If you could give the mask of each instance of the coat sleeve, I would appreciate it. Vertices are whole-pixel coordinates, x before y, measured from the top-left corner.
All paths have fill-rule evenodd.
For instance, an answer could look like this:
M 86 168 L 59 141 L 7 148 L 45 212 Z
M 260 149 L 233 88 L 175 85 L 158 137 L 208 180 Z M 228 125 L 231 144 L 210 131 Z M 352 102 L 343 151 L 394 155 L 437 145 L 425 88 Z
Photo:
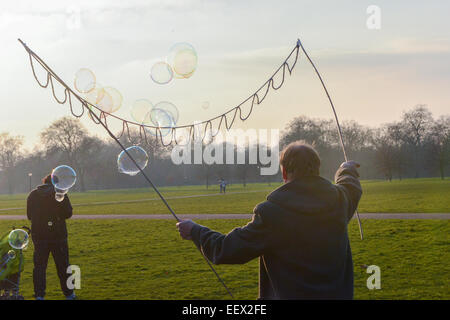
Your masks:
M 60 216 L 64 218 L 64 219 L 68 219 L 72 217 L 73 211 L 69 197 L 66 195 L 65 195 L 63 200 L 60 204 Z
M 264 224 L 259 214 L 255 213 L 252 220 L 245 226 L 240 228 L 236 228 L 229 233 L 225 235 L 200 225 L 195 224 L 191 231 L 191 237 L 194 242 L 208 259 L 215 264 L 243 264 L 263 254 L 268 248 L 270 241 L 270 230 Z
M 357 208 L 360 199 L 362 194 L 362 189 L 361 185 L 359 181 L 359 175 L 355 167 L 340 167 L 337 171 L 335 177 L 335 182 L 337 187 L 344 193 L 348 203 L 348 221 L 352 218 Z

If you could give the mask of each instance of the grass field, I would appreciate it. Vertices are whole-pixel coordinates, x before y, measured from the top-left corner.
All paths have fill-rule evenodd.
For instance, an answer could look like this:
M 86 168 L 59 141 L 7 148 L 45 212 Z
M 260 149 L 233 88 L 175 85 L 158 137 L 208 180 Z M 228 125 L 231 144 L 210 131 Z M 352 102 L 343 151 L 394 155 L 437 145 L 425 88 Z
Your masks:
M 450 180 L 430 179 L 410 179 L 408 180 L 388 182 L 384 181 L 362 181 L 364 193 L 359 206 L 359 212 L 417 213 L 450 212 Z M 268 193 L 279 185 L 273 184 L 269 186 L 265 184 L 249 184 L 245 188 L 241 185 L 232 185 L 228 187 L 226 195 L 214 194 L 218 193 L 217 185 L 207 189 L 203 186 L 169 187 L 160 188 L 162 193 L 176 212 L 181 214 L 204 213 L 251 213 L 256 204 L 265 200 Z M 129 189 L 125 190 L 110 190 L 92 191 L 81 193 L 71 192 L 70 197 L 75 209 L 75 214 L 164 214 L 168 213 L 162 202 L 158 200 L 155 192 L 149 189 Z M 0 214 L 25 214 L 26 194 L 10 195 L 0 195 Z M 210 194 L 213 196 L 206 197 L 176 198 L 205 194 Z M 22 208 L 17 210 L 11 210 L 7 208 Z M 146 199 L 153 199 L 155 200 L 143 201 Z
M 82 288 L 77 293 L 81 299 L 226 299 L 228 296 L 191 242 L 180 240 L 173 220 L 68 220 L 71 257 L 71 263 L 81 266 Z M 365 241 L 359 240 L 359 232 L 356 222 L 352 221 L 349 227 L 352 244 L 355 275 L 355 299 L 450 299 L 450 224 L 449 220 L 364 220 Z M 359 207 L 360 212 L 450 212 L 450 182 L 436 179 L 418 179 L 391 182 L 377 181 L 363 181 L 364 194 Z M 231 185 L 226 195 L 215 195 L 217 188 L 206 190 L 203 186 L 175 187 L 160 189 L 177 213 L 250 213 L 257 202 L 263 201 L 274 185 L 252 184 L 244 188 L 240 185 Z M 70 194 L 76 214 L 154 214 L 169 213 L 160 201 L 140 201 L 144 199 L 156 198 L 156 194 L 146 189 L 109 190 Z M 254 260 L 247 264 L 238 266 L 218 266 L 217 270 L 238 299 L 253 299 L 257 298 L 258 262 Z M 28 300 L 32 297 L 32 244 L 25 252 L 26 265 L 23 277 L 22 292 Z M 381 269 L 381 290 L 368 290 L 366 286 L 367 273 L 361 266 L 377 264 Z M 202 220 L 201 223 L 222 232 L 226 232 L 247 222 L 243 220 Z M 48 299 L 62 299 L 54 265 L 51 261 L 48 270 Z M 0 209 L 24 207 L 26 195 L 7 196 L 3 194 L 0 198 Z M 0 224 L 0 233 L 6 232 L 12 225 L 19 226 L 30 222 L 2 220 Z M 0 214 L 25 214 L 25 209 L 0 211 Z M 176 196 L 198 196 L 175 199 Z M 98 202 L 114 202 L 109 204 L 98 204 Z M 207 197 L 197 195 L 213 194 Z
M 81 299 L 227 299 L 226 293 L 191 242 L 180 240 L 173 221 L 165 220 L 75 220 L 69 222 L 71 263 L 79 265 L 81 269 L 81 289 L 76 292 Z M 352 222 L 349 228 L 352 244 L 355 275 L 355 299 L 450 299 L 450 253 L 448 249 L 450 244 L 450 225 L 449 221 L 401 220 L 365 220 L 366 240 L 360 241 L 356 223 Z M 231 289 L 237 299 L 253 299 L 257 298 L 258 264 L 256 259 L 247 264 L 238 266 L 217 266 L 217 270 Z M 32 298 L 32 244 L 25 252 L 26 265 L 22 280 L 22 292 L 28 300 Z M 363 264 L 370 265 L 375 264 L 381 268 L 381 290 L 367 290 L 366 280 L 369 275 L 359 266 Z M 50 261 L 48 270 L 47 299 L 63 299 L 53 262 Z M 203 220 L 203 224 L 222 232 L 226 232 L 247 222 L 242 220 Z M 7 221 L 0 221 L 0 230 L 8 229 L 11 223 Z

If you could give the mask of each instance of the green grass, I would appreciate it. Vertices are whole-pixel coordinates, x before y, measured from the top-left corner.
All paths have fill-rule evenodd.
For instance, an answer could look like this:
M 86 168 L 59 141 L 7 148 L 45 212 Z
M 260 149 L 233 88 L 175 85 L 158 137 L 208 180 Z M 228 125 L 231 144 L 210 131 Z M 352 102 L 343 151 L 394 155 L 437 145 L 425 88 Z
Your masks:
M 71 263 L 79 265 L 81 269 L 81 289 L 76 292 L 81 299 L 227 299 L 226 293 L 191 242 L 181 240 L 175 229 L 175 222 L 168 220 L 74 220 L 68 222 Z M 450 299 L 450 257 L 449 246 L 450 222 L 445 220 L 364 220 L 366 240 L 360 241 L 356 222 L 352 222 L 349 227 L 353 253 L 355 274 L 355 299 Z M 238 299 L 253 299 L 257 298 L 258 264 L 256 259 L 245 265 L 217 266 L 217 270 Z M 25 252 L 25 271 L 22 278 L 22 292 L 28 300 L 32 298 L 32 244 Z M 370 265 L 375 264 L 381 268 L 381 290 L 367 290 L 366 280 L 369 275 L 359 266 L 363 264 Z M 50 260 L 47 275 L 47 299 L 62 299 L 54 265 Z M 221 232 L 229 232 L 232 228 L 245 224 L 245 220 L 205 220 L 201 223 Z M 0 232 L 6 232 L 12 224 L 21 225 L 26 221 L 0 221 Z
M 430 179 L 408 179 L 408 180 L 388 182 L 384 181 L 362 181 L 364 192 L 359 207 L 359 212 L 416 213 L 450 212 L 450 180 Z M 168 187 L 161 188 L 162 194 L 168 198 L 169 203 L 177 213 L 251 213 L 256 204 L 265 200 L 268 193 L 280 184 L 250 184 L 245 188 L 240 184 L 228 186 L 227 190 L 228 194 L 215 196 L 178 199 L 169 199 L 171 197 L 219 193 L 216 185 L 207 190 L 204 186 Z M 141 202 L 138 200 L 153 198 L 157 198 L 156 193 L 149 189 L 128 189 L 124 190 L 111 190 L 91 191 L 83 193 L 71 192 L 70 197 L 75 209 L 75 214 L 167 214 L 168 212 L 162 202 L 158 200 Z M 12 196 L 0 195 L 0 209 L 11 208 L 24 208 L 26 204 L 26 194 Z M 25 214 L 25 209 L 0 211 L 0 214 Z M 123 202 L 124 203 L 102 204 L 94 204 L 94 202 L 112 202 Z M 233 194 L 233 192 L 248 192 L 252 193 L 241 193 Z

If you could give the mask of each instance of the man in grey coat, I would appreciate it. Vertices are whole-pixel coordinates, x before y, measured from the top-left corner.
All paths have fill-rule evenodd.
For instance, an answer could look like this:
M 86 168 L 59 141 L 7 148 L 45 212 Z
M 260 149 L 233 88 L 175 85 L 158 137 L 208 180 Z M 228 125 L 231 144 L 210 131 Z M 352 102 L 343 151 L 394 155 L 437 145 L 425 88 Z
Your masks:
M 349 222 L 353 216 L 361 196 L 362 191 L 357 170 L 359 164 L 353 161 L 343 163 L 337 171 L 334 184 L 319 176 L 320 159 L 313 147 L 305 143 L 299 141 L 290 144 L 280 154 L 280 165 L 285 183 L 270 194 L 265 202 L 259 204 L 255 207 L 252 221 L 243 227 L 235 229 L 225 235 L 188 220 L 176 223 L 182 239 L 192 240 L 204 253 L 207 258 L 215 264 L 243 264 L 255 258 L 260 257 L 259 286 L 259 299 L 353 299 L 353 263 L 347 228 Z

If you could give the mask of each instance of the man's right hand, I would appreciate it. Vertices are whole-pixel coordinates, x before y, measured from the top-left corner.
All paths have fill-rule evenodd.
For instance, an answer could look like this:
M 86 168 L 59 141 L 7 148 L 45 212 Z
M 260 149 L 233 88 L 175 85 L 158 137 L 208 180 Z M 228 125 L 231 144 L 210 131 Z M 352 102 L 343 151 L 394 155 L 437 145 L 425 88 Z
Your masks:
M 360 166 L 361 165 L 357 162 L 352 160 L 345 162 L 342 163 L 340 167 L 343 168 L 350 168 L 354 167 L 355 168 L 359 168 Z
M 192 228 L 196 223 L 195 224 L 192 220 L 188 219 L 189 220 L 185 220 L 179 221 L 176 225 L 176 226 L 179 231 L 181 237 L 185 240 L 192 240 L 191 233 Z

